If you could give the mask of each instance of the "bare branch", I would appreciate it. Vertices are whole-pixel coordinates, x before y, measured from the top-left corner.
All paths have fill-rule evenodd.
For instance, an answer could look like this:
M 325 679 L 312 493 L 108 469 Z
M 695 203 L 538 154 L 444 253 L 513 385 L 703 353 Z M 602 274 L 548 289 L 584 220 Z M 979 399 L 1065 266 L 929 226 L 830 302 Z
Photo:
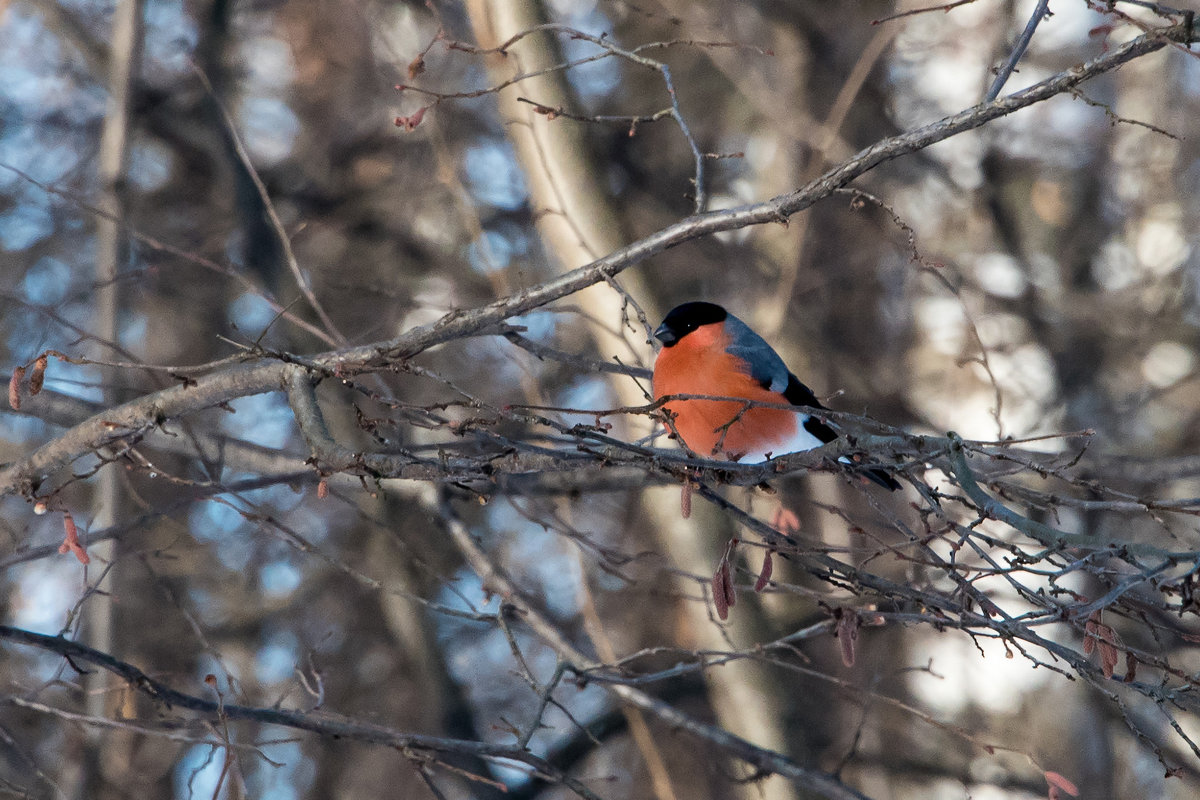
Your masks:
M 580 268 L 472 310 L 451 312 L 435 324 L 414 328 L 393 339 L 329 352 L 308 358 L 280 355 L 280 359 L 242 365 L 203 376 L 190 386 L 169 388 L 98 414 L 0 472 L 0 495 L 32 491 L 48 473 L 87 453 L 120 440 L 141 435 L 168 420 L 244 396 L 285 389 L 291 364 L 300 364 L 327 375 L 344 375 L 387 369 L 437 345 L 480 332 L 512 316 L 522 314 L 611 277 L 663 251 L 699 237 L 756 224 L 784 221 L 879 165 L 1064 92 L 1089 79 L 1191 34 L 1180 25 L 1140 36 L 1113 51 L 995 102 L 975 107 L 922 128 L 884 140 L 864 150 L 797 191 L 764 202 L 691 217 Z

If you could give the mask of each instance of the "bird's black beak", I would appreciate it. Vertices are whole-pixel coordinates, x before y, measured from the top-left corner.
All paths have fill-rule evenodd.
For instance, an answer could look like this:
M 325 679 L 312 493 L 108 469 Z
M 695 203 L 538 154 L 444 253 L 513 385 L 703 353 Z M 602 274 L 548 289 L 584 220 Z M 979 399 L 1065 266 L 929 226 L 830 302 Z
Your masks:
M 669 347 L 675 344 L 678 340 L 676 334 L 664 323 L 654 331 L 653 336 L 661 342 L 664 346 Z

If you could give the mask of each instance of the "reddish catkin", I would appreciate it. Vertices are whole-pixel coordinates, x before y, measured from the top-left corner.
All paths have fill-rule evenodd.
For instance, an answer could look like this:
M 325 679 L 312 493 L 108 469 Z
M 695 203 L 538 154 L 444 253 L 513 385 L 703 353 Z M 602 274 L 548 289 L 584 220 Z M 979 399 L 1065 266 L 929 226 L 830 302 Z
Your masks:
M 428 107 L 422 107 L 408 117 L 398 116 L 395 118 L 394 123 L 397 127 L 401 127 L 408 131 L 412 131 L 419 126 Z
M 70 512 L 64 512 L 64 524 L 65 538 L 59 549 L 60 555 L 71 551 L 80 563 L 86 565 L 90 563 L 90 558 L 79 540 L 77 527 Z
M 761 570 L 753 590 L 757 593 L 761 593 L 766 587 L 773 573 L 773 564 L 772 551 L 768 550 L 765 554 Z
M 712 578 L 712 588 L 715 607 L 719 618 L 723 621 L 728 618 L 728 609 L 736 604 L 736 595 L 732 580 L 728 559 L 722 559 Z
M 714 605 L 719 619 L 723 621 L 728 618 L 728 606 L 726 600 L 725 589 L 722 581 L 721 572 L 723 565 L 712 576 L 711 586 Z
M 319 480 L 317 488 L 317 495 L 318 499 L 325 499 L 328 494 L 328 483 L 327 479 L 323 478 Z
M 686 519 L 690 518 L 692 509 L 692 499 L 693 485 L 689 480 L 682 485 L 680 502 L 682 518 Z
M 1049 797 L 1053 798 L 1058 796 L 1056 790 L 1064 792 L 1073 797 L 1079 796 L 1079 791 L 1075 784 L 1057 772 L 1046 770 L 1044 773 L 1044 777 L 1050 787 Z
M 19 411 L 21 406 L 20 390 L 20 386 L 24 378 L 26 370 L 24 366 L 19 366 L 14 369 L 9 383 L 8 392 L 8 399 L 10 407 L 15 411 Z

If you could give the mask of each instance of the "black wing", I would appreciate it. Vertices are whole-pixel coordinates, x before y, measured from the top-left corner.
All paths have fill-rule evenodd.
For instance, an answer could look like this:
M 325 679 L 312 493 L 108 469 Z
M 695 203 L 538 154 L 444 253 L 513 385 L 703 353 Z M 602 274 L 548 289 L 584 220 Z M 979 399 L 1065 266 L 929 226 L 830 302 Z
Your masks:
M 793 374 L 789 373 L 787 387 L 784 394 L 789 403 L 820 409 L 825 408 L 815 396 L 813 392 Z M 803 423 L 805 429 L 823 442 L 828 444 L 839 437 L 836 431 L 813 415 L 808 415 Z M 900 485 L 893 477 L 883 470 L 870 468 L 862 470 L 860 474 L 879 485 L 891 491 L 899 489 Z M 850 459 L 842 459 L 848 463 Z
M 819 409 L 825 408 L 816 397 L 810 388 L 805 385 L 793 374 L 789 373 L 787 386 L 784 392 L 784 396 L 790 403 Z M 828 443 L 837 439 L 838 435 L 834 429 L 814 416 L 808 414 L 803 423 L 803 428 L 824 443 Z

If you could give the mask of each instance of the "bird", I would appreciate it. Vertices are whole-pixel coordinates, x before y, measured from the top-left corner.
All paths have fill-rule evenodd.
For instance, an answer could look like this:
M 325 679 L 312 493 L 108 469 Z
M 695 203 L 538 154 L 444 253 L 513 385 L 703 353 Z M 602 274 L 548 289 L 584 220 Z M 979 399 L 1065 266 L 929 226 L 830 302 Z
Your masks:
M 784 454 L 812 449 L 840 438 L 836 430 L 813 414 L 778 408 L 747 405 L 751 403 L 787 404 L 824 410 L 812 390 L 797 378 L 774 349 L 740 319 L 716 303 L 692 301 L 673 308 L 652 335 L 663 345 L 654 364 L 652 387 L 656 402 L 674 395 L 704 395 L 733 398 L 728 400 L 672 399 L 664 403 L 673 431 L 688 449 L 703 457 L 730 457 L 745 463 L 760 463 Z M 860 473 L 890 491 L 901 486 L 888 472 L 870 467 Z

